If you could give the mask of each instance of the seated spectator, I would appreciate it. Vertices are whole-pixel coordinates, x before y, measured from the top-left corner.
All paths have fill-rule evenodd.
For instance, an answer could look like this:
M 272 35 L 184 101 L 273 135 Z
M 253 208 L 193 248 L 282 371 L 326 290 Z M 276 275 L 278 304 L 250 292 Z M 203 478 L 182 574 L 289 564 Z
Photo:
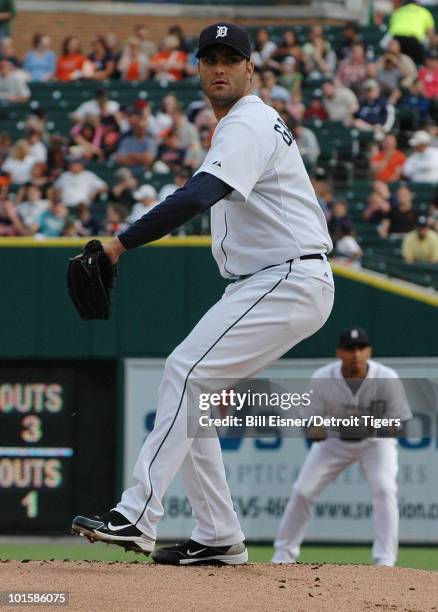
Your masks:
M 334 200 L 331 210 L 330 218 L 328 222 L 328 226 L 329 232 L 334 242 L 335 242 L 342 237 L 342 233 L 341 228 L 348 225 L 352 227 L 352 221 L 349 216 L 348 204 L 345 198 L 341 198 L 339 197 Z
M 434 20 L 429 10 L 424 7 L 419 5 L 415 0 L 406 0 L 403 4 L 392 13 L 389 24 L 389 33 L 400 42 L 402 52 L 409 56 L 418 65 L 423 63 L 424 57 L 424 51 L 427 38 L 432 36 L 434 31 Z
M 160 109 L 156 116 L 156 129 L 158 134 L 172 127 L 173 123 L 173 119 L 172 116 L 174 112 L 176 112 L 179 106 L 178 100 L 174 94 L 168 94 L 162 98 L 160 104 Z
M 397 140 L 395 134 L 386 134 L 386 135 L 381 143 L 381 150 L 373 155 L 370 160 L 373 177 L 377 180 L 388 182 L 386 183 L 400 180 L 403 166 L 406 160 L 406 156 L 397 147 Z
M 35 161 L 31 154 L 31 149 L 29 144 L 25 139 L 21 139 L 16 141 L 12 148 L 9 156 L 3 164 L 2 171 L 8 173 L 13 184 L 22 185 L 29 182 L 31 178 L 31 171 Z
M 317 167 L 314 172 L 311 181 L 319 204 L 324 213 L 326 219 L 330 219 L 330 211 L 333 205 L 333 193 L 331 185 L 326 172 L 322 167 Z
M 421 262 L 438 263 L 438 234 L 432 229 L 428 227 L 426 216 L 420 216 L 416 223 L 416 229 L 406 234 L 403 239 L 402 248 L 402 254 L 406 263 Z
M 301 87 L 303 79 L 303 75 L 299 72 L 297 63 L 295 59 L 291 57 L 286 57 L 280 66 L 280 75 L 278 78 L 278 84 L 281 88 L 286 90 L 291 96 L 301 91 Z M 277 85 L 271 86 L 272 80 L 272 74 L 276 80 L 276 78 L 273 72 L 269 71 L 268 83 L 264 77 L 263 84 L 271 90 L 271 95 Z M 282 92 L 283 97 L 287 101 L 286 93 Z
M 7 59 L 0 59 L 0 100 L 1 100 L 13 103 L 18 102 L 26 102 L 30 97 L 30 90 L 26 82 L 26 77 L 24 72 L 20 70 L 14 69 Z
M 23 225 L 21 220 L 12 201 L 8 199 L 0 199 L 0 236 L 15 236 L 23 234 Z
M 310 103 L 310 106 L 306 109 L 304 117 L 307 120 L 311 120 L 318 119 L 322 121 L 328 119 L 328 116 L 322 100 L 322 92 L 319 90 L 315 90 L 312 95 Z
M 45 81 L 49 81 L 53 79 L 55 74 L 57 61 L 55 52 L 51 48 L 51 40 L 49 36 L 45 34 L 38 33 L 34 35 L 32 43 L 32 50 L 28 51 L 24 59 L 23 68 L 30 76 L 31 81 L 41 82 Z
M 389 212 L 391 209 L 391 194 L 386 183 L 379 180 L 373 181 L 373 190 L 367 200 L 367 204 L 362 214 L 362 218 L 366 221 L 372 223 L 380 223 Z
M 187 150 L 187 152 L 184 165 L 193 171 L 197 170 L 203 162 L 211 146 L 211 135 L 210 130 L 206 129 L 202 129 L 199 134 L 199 143 L 196 143 Z
M 268 30 L 265 28 L 261 28 L 256 32 L 254 50 L 251 56 L 251 60 L 257 69 L 261 69 L 268 65 L 272 56 L 277 49 L 277 45 L 271 40 Z
M 122 54 L 117 66 L 122 79 L 128 81 L 141 81 L 146 79 L 149 77 L 150 69 L 150 61 L 147 55 L 142 51 L 140 43 L 136 38 L 132 37 L 128 39 L 127 44 Z
M 102 37 L 98 37 L 92 41 L 92 52 L 88 57 L 91 67 L 92 72 L 91 77 L 95 80 L 107 80 L 112 78 L 115 70 L 115 60 L 104 38 Z
M 363 253 L 361 248 L 353 235 L 353 228 L 351 222 L 344 221 L 340 223 L 338 228 L 339 238 L 336 243 L 335 252 L 336 256 L 350 264 L 359 264 Z
M 336 75 L 337 78 L 341 84 L 355 91 L 359 89 L 361 85 L 366 78 L 367 74 L 367 65 L 365 53 L 365 48 L 363 42 L 354 42 L 351 48 L 351 54 L 340 62 Z
M 38 229 L 40 216 L 49 207 L 49 201 L 43 198 L 39 187 L 28 183 L 24 188 L 23 198 L 21 202 L 17 204 L 16 209 L 19 216 L 23 223 L 23 234 L 28 234 L 33 235 Z
M 149 28 L 144 24 L 137 24 L 134 28 L 134 36 L 137 40 L 140 46 L 141 52 L 146 55 L 150 59 L 157 51 L 157 47 L 155 43 L 150 39 L 150 35 Z
M 301 125 L 300 123 L 289 119 L 288 126 L 292 131 L 294 135 L 296 143 L 305 164 L 312 165 L 316 163 L 320 154 L 320 148 L 315 134 L 308 128 Z
M 50 181 L 54 181 L 64 172 L 65 168 L 65 159 L 64 148 L 65 138 L 53 138 L 48 151 L 48 157 L 47 161 L 48 171 L 48 177 Z
M 164 163 L 168 167 L 169 171 L 174 171 L 178 168 L 184 165 L 186 154 L 186 150 L 181 145 L 176 128 L 171 128 L 162 136 L 162 141 L 158 147 L 156 155 L 156 160 Z
M 13 68 L 21 68 L 21 63 L 17 56 L 14 46 L 14 40 L 10 37 L 0 38 L 0 58 L 8 60 Z
M 156 79 L 171 80 L 180 81 L 184 76 L 184 69 L 187 57 L 186 53 L 180 50 L 179 49 L 179 41 L 177 37 L 173 35 L 167 35 L 163 40 L 161 46 L 161 50 L 152 57 L 151 62 L 151 69 L 153 72 Z
M 107 186 L 104 181 L 92 172 L 85 169 L 83 159 L 74 157 L 68 158 L 68 170 L 62 173 L 56 181 L 54 185 L 57 190 L 59 190 L 61 198 L 67 207 L 72 207 L 76 206 L 80 203 L 90 204 L 98 195 L 107 191 Z
M 412 120 L 409 125 L 410 130 L 413 126 L 417 127 L 424 124 L 428 120 L 430 113 L 430 100 L 424 96 L 424 89 L 423 82 L 417 79 L 409 86 L 408 90 L 404 92 L 398 104 L 399 110 L 410 109 L 412 110 Z
M 158 204 L 156 189 L 150 185 L 142 185 L 134 194 L 136 201 L 127 220 L 130 224 L 136 221 Z
M 359 110 L 359 104 L 356 96 L 351 89 L 338 84 L 333 80 L 329 80 L 323 84 L 322 88 L 324 96 L 323 99 L 323 103 L 329 119 L 333 121 L 340 121 L 347 125 L 352 121 L 353 115 Z
M 102 147 L 103 143 L 104 129 L 97 119 L 93 117 L 86 117 L 83 122 L 78 123 L 74 125 L 70 133 L 71 139 L 69 150 L 69 154 L 75 156 L 88 160 L 104 160 L 104 155 Z
M 189 170 L 184 168 L 179 168 L 176 172 L 174 176 L 174 182 L 164 185 L 161 189 L 159 193 L 159 202 L 163 201 L 167 196 L 171 195 L 179 188 L 183 187 L 187 181 L 190 176 Z
M 390 96 L 392 92 L 400 87 L 402 82 L 408 75 L 404 67 L 396 56 L 387 52 L 380 57 L 374 65 L 375 77 L 381 89 L 382 93 L 386 96 Z
M 394 122 L 395 114 L 393 106 L 389 104 L 386 98 L 381 96 L 379 84 L 374 79 L 367 79 L 363 85 L 364 95 L 360 102 L 359 110 L 356 113 L 353 122 L 353 126 L 362 131 L 373 131 L 377 134 L 385 133 L 390 130 Z
M 325 77 L 332 77 L 336 69 L 336 55 L 328 41 L 324 40 L 323 29 L 321 25 L 314 25 L 310 28 L 308 42 L 304 44 L 303 49 L 305 71 L 310 79 L 319 79 Z
M 273 54 L 269 63 L 271 68 L 277 71 L 281 71 L 281 66 L 286 58 L 292 58 L 295 62 L 297 66 L 297 70 L 301 72 L 304 70 L 304 62 L 303 52 L 294 31 L 289 29 L 284 31 L 279 45 Z
M 93 217 L 89 208 L 85 203 L 80 203 L 76 208 L 76 212 L 77 218 L 74 222 L 75 231 L 76 235 L 81 236 L 98 236 L 100 232 L 100 225 L 94 217 Z
M 353 21 L 349 21 L 343 26 L 342 30 L 343 38 L 340 40 L 337 51 L 337 58 L 341 61 L 351 56 L 353 46 L 358 43 L 363 44 L 360 37 L 358 24 Z
M 123 165 L 141 167 L 150 167 L 156 155 L 157 147 L 155 138 L 149 133 L 147 120 L 142 115 L 141 111 L 132 107 L 129 111 L 129 119 L 130 131 L 120 139 L 115 156 L 117 163 Z
M 167 34 L 175 36 L 178 40 L 178 50 L 179 50 L 187 54 L 190 50 L 190 46 L 186 36 L 183 31 L 182 27 L 178 24 L 174 24 L 167 29 Z
M 24 132 L 24 136 L 29 145 L 30 154 L 34 159 L 35 162 L 46 163 L 47 161 L 47 149 L 46 145 L 42 141 L 42 131 L 36 127 L 31 127 L 25 128 Z
M 386 215 L 379 227 L 379 234 L 385 238 L 390 234 L 403 234 L 409 232 L 414 229 L 418 216 L 417 212 L 413 209 L 413 196 L 411 190 L 406 186 L 402 185 L 397 189 L 395 203 Z
M 417 69 L 415 64 L 409 56 L 401 52 L 401 47 L 400 43 L 397 39 L 393 38 L 388 42 L 387 49 L 387 54 L 395 59 L 403 76 L 401 80 L 400 85 L 404 88 L 410 87 L 417 77 Z
M 294 119 L 299 122 L 303 121 L 306 109 L 302 101 L 302 95 L 301 91 L 296 91 L 291 94 L 291 102 L 287 106 L 287 111 L 290 116 Z
M 189 122 L 183 111 L 182 107 L 179 104 L 170 114 L 172 121 L 172 127 L 176 130 L 181 148 L 186 149 L 195 146 L 199 146 L 199 133 L 195 126 Z
M 95 93 L 95 98 L 84 102 L 72 113 L 71 117 L 74 122 L 79 122 L 90 116 L 100 118 L 108 117 L 117 115 L 120 105 L 117 101 L 109 100 L 107 91 L 103 89 L 97 89 Z
M 66 223 L 68 219 L 68 209 L 60 198 L 56 198 L 49 202 L 48 209 L 42 212 L 38 220 L 38 226 L 36 235 L 40 237 L 57 237 L 62 235 Z
M 126 222 L 127 212 L 124 207 L 119 204 L 110 204 L 107 208 L 105 221 L 103 231 L 103 235 L 107 235 L 114 236 L 122 232 L 130 225 Z
M 288 90 L 284 87 L 277 84 L 277 78 L 275 74 L 272 70 L 264 70 L 262 74 L 262 81 L 263 85 L 268 91 L 272 99 L 275 95 L 275 97 L 282 98 L 286 103 L 290 103 L 290 94 Z
M 427 54 L 424 67 L 420 68 L 418 75 L 418 79 L 422 82 L 423 86 L 424 96 L 429 99 L 434 100 L 438 100 L 438 50 L 430 50 Z
M 78 38 L 74 36 L 68 36 L 63 42 L 61 55 L 58 58 L 56 72 L 56 78 L 60 81 L 69 81 L 81 78 L 86 78 L 91 76 L 90 65 L 86 57 L 82 52 L 80 42 Z
M 438 183 L 438 149 L 430 146 L 431 141 L 431 137 L 429 133 L 423 130 L 418 130 L 409 141 L 409 145 L 415 149 L 415 152 L 410 155 L 403 165 L 402 173 L 405 178 L 413 182 L 419 182 Z
M 113 200 L 122 205 L 128 210 L 130 210 L 135 202 L 134 193 L 138 185 L 137 180 L 133 175 L 131 169 L 122 167 L 115 172 L 116 182 L 112 188 L 110 194 L 110 199 Z
M 46 163 L 42 162 L 37 162 L 32 166 L 31 173 L 30 183 L 40 189 L 43 199 L 49 199 L 52 188 L 52 183 L 49 178 L 48 173 L 48 167 Z M 22 188 L 20 188 L 17 194 L 16 202 L 20 201 L 24 198 L 20 198 L 20 192 Z

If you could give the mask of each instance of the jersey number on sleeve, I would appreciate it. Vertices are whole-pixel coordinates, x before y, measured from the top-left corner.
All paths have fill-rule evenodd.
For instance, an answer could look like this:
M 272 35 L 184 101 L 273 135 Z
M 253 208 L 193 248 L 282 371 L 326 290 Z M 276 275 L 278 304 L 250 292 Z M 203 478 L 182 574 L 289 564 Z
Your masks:
M 279 133 L 282 137 L 287 146 L 290 146 L 294 140 L 294 138 L 291 131 L 290 130 L 282 120 L 279 116 L 276 123 L 274 127 L 274 130 Z

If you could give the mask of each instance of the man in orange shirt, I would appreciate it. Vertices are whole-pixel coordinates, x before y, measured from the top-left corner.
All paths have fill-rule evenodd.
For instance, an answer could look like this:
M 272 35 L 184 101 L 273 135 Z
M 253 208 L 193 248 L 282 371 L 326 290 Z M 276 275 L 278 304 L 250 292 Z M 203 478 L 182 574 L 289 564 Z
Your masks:
M 374 179 L 386 182 L 391 182 L 400 180 L 403 165 L 407 157 L 402 152 L 397 149 L 397 141 L 395 135 L 391 134 L 387 134 L 384 138 L 381 145 L 381 151 L 372 156 L 371 161 L 372 174 Z
M 151 62 L 151 68 L 154 72 L 156 78 L 176 80 L 181 80 L 184 75 L 184 69 L 187 57 L 187 54 L 179 49 L 179 41 L 177 37 L 173 35 L 168 35 L 163 39 L 162 46 L 162 50 L 153 56 Z

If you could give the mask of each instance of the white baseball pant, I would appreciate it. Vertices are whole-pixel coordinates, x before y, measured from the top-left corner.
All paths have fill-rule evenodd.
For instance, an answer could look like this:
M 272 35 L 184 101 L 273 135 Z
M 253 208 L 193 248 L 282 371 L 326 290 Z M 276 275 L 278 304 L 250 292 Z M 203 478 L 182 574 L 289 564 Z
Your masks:
M 218 437 L 187 439 L 187 411 L 186 390 L 189 379 L 244 379 L 252 376 L 276 360 L 300 341 L 316 332 L 326 321 L 331 311 L 334 297 L 333 280 L 330 266 L 327 260 L 298 260 L 261 271 L 248 278 L 229 284 L 221 300 L 208 311 L 188 336 L 167 359 L 160 388 L 154 429 L 144 443 L 134 469 L 135 484 L 124 492 L 116 509 L 150 538 L 156 539 L 157 523 L 163 514 L 162 497 L 180 467 L 186 492 L 196 524 L 191 538 L 202 544 L 213 546 L 231 545 L 244 539 L 228 488 Z
M 300 546 L 305 536 L 306 528 L 310 519 L 312 504 L 330 482 L 334 481 L 341 472 L 354 462 L 359 462 L 371 488 L 373 501 L 373 515 L 374 541 L 372 551 L 372 558 L 375 565 L 395 566 L 398 549 L 398 535 L 399 517 L 397 497 L 397 483 L 398 463 L 397 440 L 391 438 L 383 439 L 366 439 L 359 442 L 347 442 L 334 438 L 329 438 L 321 442 L 313 444 L 297 478 L 293 486 L 292 493 L 281 521 L 274 544 L 275 550 L 272 562 L 277 563 L 294 563 L 300 552 Z

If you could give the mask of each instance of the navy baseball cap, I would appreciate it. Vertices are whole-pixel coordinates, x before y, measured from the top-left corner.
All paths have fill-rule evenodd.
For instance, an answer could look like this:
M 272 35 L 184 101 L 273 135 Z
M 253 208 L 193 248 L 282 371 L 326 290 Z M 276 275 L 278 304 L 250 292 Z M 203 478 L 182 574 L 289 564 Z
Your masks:
M 243 28 L 234 24 L 226 23 L 217 23 L 207 27 L 200 33 L 198 46 L 198 50 L 196 54 L 197 59 L 201 57 L 207 47 L 216 44 L 221 44 L 230 47 L 242 55 L 249 60 L 251 55 L 251 45 L 247 31 Z
M 370 346 L 370 343 L 368 335 L 365 329 L 358 327 L 354 327 L 345 329 L 340 333 L 338 345 L 339 348 L 349 348 L 355 346 Z

